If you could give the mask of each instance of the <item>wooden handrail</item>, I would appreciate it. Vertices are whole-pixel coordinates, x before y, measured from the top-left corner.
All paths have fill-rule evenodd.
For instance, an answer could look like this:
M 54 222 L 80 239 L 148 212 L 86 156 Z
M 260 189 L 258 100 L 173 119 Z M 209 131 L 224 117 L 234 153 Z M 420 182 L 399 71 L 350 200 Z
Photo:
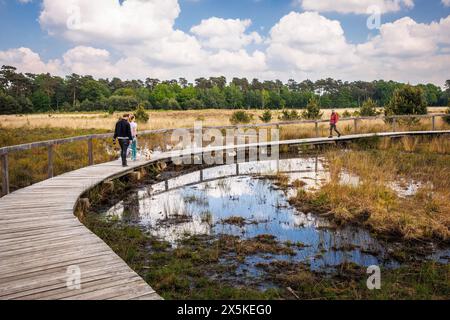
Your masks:
M 106 134 L 96 134 L 59 139 L 44 141 L 4 147 L 0 148 L 0 155 L 8 154 L 13 152 L 29 150 L 35 148 L 39 148 L 48 147 L 52 145 L 59 145 L 82 141 L 87 141 L 91 139 L 106 139 L 114 137 L 112 133 Z M 312 124 L 329 123 L 329 120 L 300 120 L 298 121 L 288 121 L 273 123 L 269 123 L 242 125 L 219 126 L 203 127 L 204 130 L 213 129 L 217 129 L 221 130 L 228 129 L 240 129 L 257 128 L 283 126 L 305 124 Z M 346 121 L 375 120 L 395 119 L 416 118 L 422 118 L 445 117 L 450 116 L 447 114 L 430 114 L 428 115 L 421 115 L 389 116 L 361 117 L 344 118 L 340 119 L 341 122 Z M 171 129 L 165 129 L 141 131 L 140 135 L 162 134 L 171 132 L 175 130 L 182 130 L 193 131 L 193 128 L 175 128 Z
M 75 142 L 87 141 L 88 145 L 88 161 L 89 165 L 94 165 L 93 144 L 93 139 L 111 139 L 113 136 L 112 132 L 107 134 L 96 134 L 60 139 L 51 140 L 4 147 L 0 148 L 0 156 L 2 172 L 2 195 L 10 193 L 9 178 L 9 172 L 8 154 L 37 148 L 47 148 L 48 152 L 48 177 L 52 178 L 54 174 L 53 165 L 53 160 L 54 146 L 67 144 Z M 213 129 L 223 130 L 230 129 L 245 129 L 256 128 L 275 127 L 279 128 L 283 126 L 306 124 L 315 124 L 315 131 L 317 138 L 319 135 L 319 124 L 324 123 L 329 123 L 329 120 L 301 120 L 297 121 L 283 121 L 285 122 L 255 124 L 205 127 L 203 127 L 204 130 Z M 432 118 L 432 130 L 436 130 L 436 117 L 448 117 L 448 114 L 440 113 L 438 114 L 416 115 L 384 116 L 342 118 L 340 122 L 349 121 L 354 121 L 354 132 L 358 133 L 358 122 L 366 120 L 383 120 L 392 119 L 393 132 L 396 132 L 397 119 L 406 119 L 410 118 L 417 119 Z M 174 129 L 165 129 L 141 131 L 139 135 L 167 134 L 176 130 L 184 130 L 192 132 L 195 128 L 176 128 Z

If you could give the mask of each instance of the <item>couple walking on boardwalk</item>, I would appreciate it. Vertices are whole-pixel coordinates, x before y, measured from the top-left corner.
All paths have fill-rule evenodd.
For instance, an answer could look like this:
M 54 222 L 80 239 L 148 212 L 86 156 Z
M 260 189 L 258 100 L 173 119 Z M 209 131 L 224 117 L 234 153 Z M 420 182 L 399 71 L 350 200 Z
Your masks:
M 115 132 L 113 140 L 114 145 L 118 139 L 121 150 L 122 166 L 127 167 L 127 157 L 129 148 L 131 147 L 131 160 L 136 162 L 137 158 L 137 140 L 138 126 L 135 120 L 135 116 L 133 115 L 125 114 L 117 123 L 115 128 Z
M 114 137 L 114 145 L 118 139 L 121 149 L 121 154 L 122 164 L 125 168 L 127 165 L 127 160 L 128 150 L 131 144 L 131 157 L 132 161 L 136 161 L 137 157 L 137 124 L 135 121 L 135 116 L 133 115 L 126 114 L 117 122 Z M 333 130 L 338 134 L 338 137 L 341 137 L 341 133 L 337 130 L 337 125 L 339 121 L 339 115 L 333 110 L 331 115 L 330 124 L 330 134 L 329 138 L 333 138 Z

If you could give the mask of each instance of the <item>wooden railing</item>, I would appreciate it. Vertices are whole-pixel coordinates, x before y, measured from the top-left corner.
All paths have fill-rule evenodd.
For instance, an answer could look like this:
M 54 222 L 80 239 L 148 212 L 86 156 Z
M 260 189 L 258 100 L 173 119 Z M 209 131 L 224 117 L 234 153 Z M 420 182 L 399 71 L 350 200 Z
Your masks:
M 10 193 L 9 168 L 8 154 L 38 148 L 47 148 L 48 152 L 48 179 L 52 178 L 54 174 L 53 162 L 54 158 L 54 150 L 55 146 L 73 143 L 83 141 L 87 142 L 88 152 L 87 157 L 89 166 L 94 165 L 94 150 L 93 139 L 112 139 L 114 134 L 98 134 L 82 136 L 38 142 L 0 148 L 0 153 L 2 177 L 2 195 L 6 195 Z M 393 132 L 397 130 L 398 119 L 431 119 L 431 130 L 436 131 L 436 118 L 445 117 L 449 117 L 449 114 L 428 114 L 430 115 L 398 116 L 357 117 L 340 119 L 340 122 L 351 121 L 354 123 L 353 129 L 355 133 L 358 133 L 360 121 L 369 120 L 391 120 Z M 271 127 L 281 128 L 283 126 L 307 124 L 315 124 L 315 136 L 320 138 L 319 125 L 325 123 L 329 123 L 329 120 L 304 120 L 300 121 L 291 121 L 263 124 L 238 125 L 211 127 L 203 127 L 203 130 L 214 129 L 224 130 L 229 129 L 245 129 Z M 169 135 L 175 130 L 180 130 L 180 128 L 174 129 L 167 129 L 143 131 L 139 133 L 141 136 L 161 134 L 165 136 L 165 141 L 167 141 Z M 193 128 L 187 128 L 183 130 L 193 131 Z

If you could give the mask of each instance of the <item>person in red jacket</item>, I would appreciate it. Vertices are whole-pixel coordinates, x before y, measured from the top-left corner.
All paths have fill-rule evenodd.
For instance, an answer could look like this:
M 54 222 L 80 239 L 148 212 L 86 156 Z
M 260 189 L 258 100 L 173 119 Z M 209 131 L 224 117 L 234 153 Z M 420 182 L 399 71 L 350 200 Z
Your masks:
M 329 138 L 333 138 L 333 129 L 338 135 L 339 138 L 341 135 L 337 128 L 337 124 L 339 121 L 339 117 L 338 113 L 335 112 L 335 110 L 332 110 L 331 118 L 330 123 L 330 134 Z

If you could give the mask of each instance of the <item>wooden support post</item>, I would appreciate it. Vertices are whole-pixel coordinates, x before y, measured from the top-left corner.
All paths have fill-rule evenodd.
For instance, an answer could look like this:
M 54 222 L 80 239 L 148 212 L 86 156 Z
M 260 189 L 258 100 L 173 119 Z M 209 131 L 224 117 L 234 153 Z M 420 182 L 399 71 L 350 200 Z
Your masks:
M 170 132 L 165 132 L 163 135 L 163 141 L 164 145 L 162 149 L 162 150 L 166 152 L 169 151 L 169 147 L 171 143 L 171 137 L 170 139 L 171 135 L 168 133 Z
M 315 127 L 316 137 L 318 138 L 320 137 L 319 130 L 319 123 L 317 120 L 315 123 Z
M 4 154 L 1 156 L 2 172 L 2 195 L 6 195 L 10 193 L 9 182 L 9 169 L 8 158 L 8 154 Z
M 85 218 L 87 213 L 91 206 L 90 201 L 88 198 L 82 198 L 78 201 L 75 212 L 75 216 L 82 222 Z
M 165 190 L 166 192 L 169 191 L 169 182 L 167 179 L 165 182 Z
M 200 170 L 200 182 L 203 182 L 204 180 L 204 174 L 203 170 Z
M 393 118 L 393 132 L 396 132 L 397 130 L 397 119 L 395 118 Z
M 138 171 L 134 171 L 136 172 L 132 172 L 128 174 L 129 177 L 132 182 L 137 182 L 141 180 L 142 178 L 141 173 Z
M 54 145 L 50 145 L 48 148 L 48 178 L 50 179 L 54 177 L 54 169 L 53 165 L 54 151 Z
M 93 147 L 93 140 L 94 139 L 90 138 L 88 140 L 88 160 L 89 166 L 95 165 L 94 164 Z
M 158 165 L 156 165 L 158 170 L 160 171 L 164 171 L 167 167 L 167 163 L 163 161 L 161 161 L 156 164 Z
M 436 129 L 436 117 L 434 116 L 432 116 L 432 131 L 435 131 Z
M 104 192 L 109 194 L 114 192 L 114 185 L 115 185 L 113 181 L 105 181 L 103 184 L 103 192 Z
M 355 118 L 354 121 L 354 133 L 357 134 L 358 132 L 358 123 L 359 119 L 357 118 Z

